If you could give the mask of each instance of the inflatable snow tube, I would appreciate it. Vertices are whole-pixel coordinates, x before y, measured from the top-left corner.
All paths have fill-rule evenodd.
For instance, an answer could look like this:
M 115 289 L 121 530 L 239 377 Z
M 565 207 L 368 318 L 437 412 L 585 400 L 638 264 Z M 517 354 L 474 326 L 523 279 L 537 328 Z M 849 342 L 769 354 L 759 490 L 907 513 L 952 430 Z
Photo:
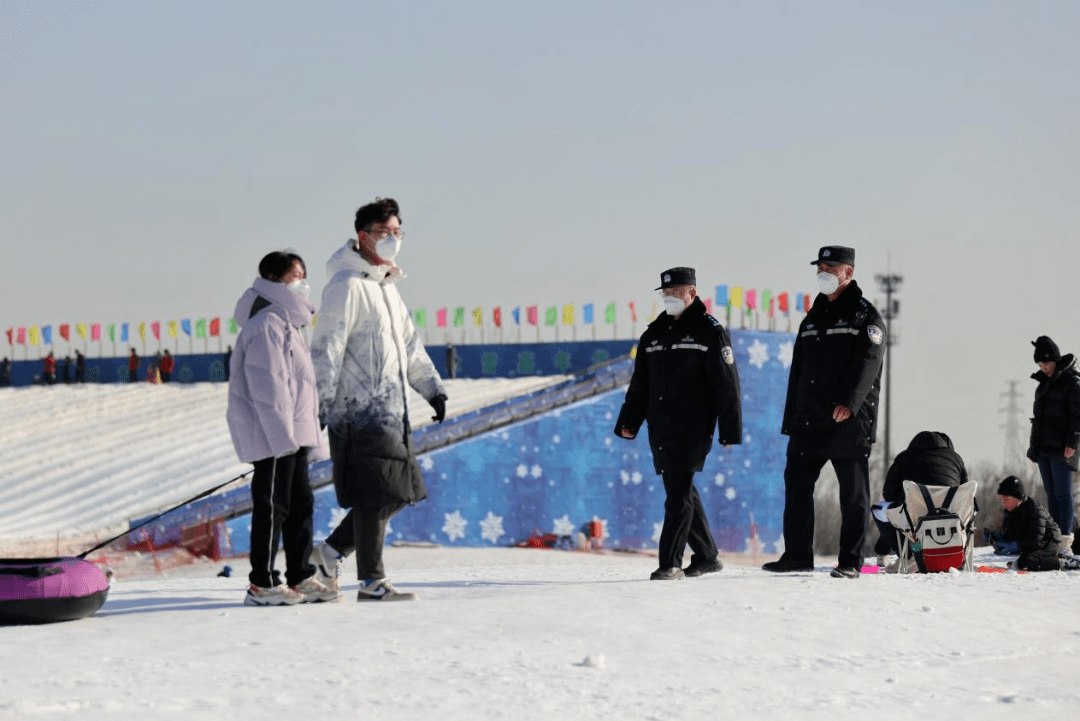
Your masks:
M 110 585 L 103 571 L 93 564 L 76 557 L 37 559 L 0 559 L 0 624 L 31 624 L 75 620 L 94 613 L 104 604 Z

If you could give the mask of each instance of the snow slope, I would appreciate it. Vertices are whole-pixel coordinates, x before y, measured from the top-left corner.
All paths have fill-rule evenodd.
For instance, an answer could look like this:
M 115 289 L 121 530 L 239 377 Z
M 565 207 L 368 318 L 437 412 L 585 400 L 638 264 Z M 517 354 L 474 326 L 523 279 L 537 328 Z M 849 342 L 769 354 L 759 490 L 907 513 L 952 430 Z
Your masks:
M 0 549 L 10 539 L 118 533 L 126 527 L 126 521 L 171 506 L 250 469 L 250 465 L 237 462 L 226 423 L 227 383 L 208 383 L 159 385 L 140 383 L 64 385 L 0 389 Z M 518 379 L 447 380 L 449 417 L 562 381 L 567 376 L 547 376 Z M 413 413 L 418 428 L 430 423 L 430 412 Z M 411 402 L 426 408 L 426 401 L 414 393 Z
M 731 562 L 722 573 L 678 582 L 647 582 L 656 560 L 647 556 L 530 549 L 389 548 L 386 562 L 398 585 L 420 593 L 420 602 L 378 605 L 355 603 L 354 573 L 347 573 L 343 602 L 284 608 L 243 607 L 244 563 L 233 578 L 216 578 L 217 565 L 186 567 L 184 576 L 115 582 L 108 601 L 96 615 L 63 625 L 0 627 L 0 719 L 248 719 L 267 718 L 494 719 L 895 719 L 942 718 L 991 720 L 1070 717 L 1080 699 L 1076 678 L 1080 653 L 1080 573 L 1023 574 L 866 575 L 855 581 L 829 578 L 826 558 L 812 574 L 778 576 Z

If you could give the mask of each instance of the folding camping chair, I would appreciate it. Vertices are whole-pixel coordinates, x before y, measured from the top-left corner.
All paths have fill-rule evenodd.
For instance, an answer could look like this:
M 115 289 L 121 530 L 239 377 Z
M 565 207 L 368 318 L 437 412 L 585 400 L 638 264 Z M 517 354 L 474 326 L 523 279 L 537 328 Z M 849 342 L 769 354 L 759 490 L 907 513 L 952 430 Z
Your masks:
M 974 542 L 975 498 L 977 483 L 973 481 L 955 487 L 923 485 L 913 481 L 903 481 L 905 503 L 889 507 L 885 512 L 889 522 L 896 531 L 899 550 L 899 573 L 928 572 L 941 572 L 956 568 L 967 571 L 973 570 L 972 555 Z

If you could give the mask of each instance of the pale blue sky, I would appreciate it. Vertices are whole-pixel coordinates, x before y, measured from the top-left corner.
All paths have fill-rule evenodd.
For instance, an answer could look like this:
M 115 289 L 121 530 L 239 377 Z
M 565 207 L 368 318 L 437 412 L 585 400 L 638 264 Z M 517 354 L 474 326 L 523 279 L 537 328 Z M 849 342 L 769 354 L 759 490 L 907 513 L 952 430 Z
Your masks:
M 1049 333 L 1066 352 L 1080 351 L 1075 278 L 1080 139 L 1078 117 L 1080 4 L 1068 2 L 408 2 L 1 2 L 0 7 L 0 224 L 8 270 L 0 291 L 0 327 L 227 316 L 266 251 L 292 245 L 307 259 L 315 299 L 325 282 L 324 261 L 351 233 L 354 208 L 382 194 L 401 201 L 407 238 L 399 261 L 409 276 L 400 290 L 413 307 L 607 303 L 650 305 L 660 269 L 696 265 L 704 295 L 716 284 L 812 291 L 817 246 L 838 242 L 857 248 L 856 276 L 869 291 L 888 260 L 906 278 L 895 364 L 894 451 L 924 427 L 949 432 L 967 457 L 1001 459 L 1001 395 L 1008 380 L 1020 380 L 1026 407 L 1033 387 L 1030 339 Z

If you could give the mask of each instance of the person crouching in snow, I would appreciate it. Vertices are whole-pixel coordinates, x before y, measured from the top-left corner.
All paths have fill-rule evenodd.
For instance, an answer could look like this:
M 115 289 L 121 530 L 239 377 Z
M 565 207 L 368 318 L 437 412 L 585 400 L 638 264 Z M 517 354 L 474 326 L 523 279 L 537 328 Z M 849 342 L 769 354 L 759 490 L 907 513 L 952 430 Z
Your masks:
M 340 505 L 351 510 L 322 545 L 316 547 L 313 559 L 326 583 L 337 576 L 341 557 L 355 550 L 359 584 L 358 601 L 416 600 L 416 594 L 397 590 L 386 576 L 383 560 L 386 527 L 392 515 L 428 496 L 423 476 L 413 451 L 410 419 L 418 410 L 409 407 L 408 386 L 418 391 L 436 411 L 432 419 L 441 423 L 445 418 L 447 395 L 395 284 L 405 277 L 394 261 L 403 239 L 398 202 L 383 197 L 358 209 L 354 220 L 355 238 L 350 238 L 327 262 L 328 285 L 324 288 L 318 324 L 312 342 L 312 354 L 321 405 L 320 421 L 328 427 L 335 491 Z
M 313 494 L 308 474 L 308 452 L 322 443 L 318 419 L 318 398 L 310 355 L 303 332 L 316 311 L 307 298 L 306 267 L 298 254 L 272 251 L 259 263 L 259 276 L 239 300 L 233 317 L 241 328 L 231 360 L 227 420 L 239 460 L 255 464 L 251 485 L 253 505 L 251 525 L 250 582 L 244 605 L 265 606 L 339 600 L 341 591 L 335 586 L 328 587 L 315 578 L 315 567 L 308 562 L 312 547 Z M 285 585 L 274 565 L 280 538 L 286 557 Z
M 1015 566 L 1021 570 L 1042 571 L 1080 568 L 1080 561 L 1075 561 L 1057 552 L 1061 542 L 1060 530 L 1048 511 L 1027 495 L 1021 482 L 1016 476 L 1008 476 L 999 484 L 998 493 L 1003 510 L 1003 529 L 1001 533 L 991 535 L 995 540 L 995 550 L 1000 553 L 1019 553 Z

